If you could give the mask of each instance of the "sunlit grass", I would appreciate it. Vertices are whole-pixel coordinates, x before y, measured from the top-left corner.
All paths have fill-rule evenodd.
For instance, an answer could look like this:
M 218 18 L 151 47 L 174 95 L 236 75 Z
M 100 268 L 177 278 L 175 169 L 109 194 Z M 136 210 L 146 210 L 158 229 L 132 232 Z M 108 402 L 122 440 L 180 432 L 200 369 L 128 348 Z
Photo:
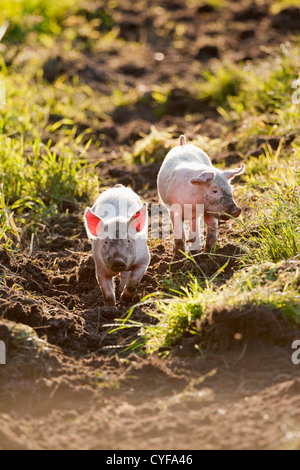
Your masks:
M 300 251 L 300 175 L 299 171 L 300 153 L 300 146 L 294 145 L 292 149 L 284 150 L 281 145 L 274 152 L 270 147 L 265 147 L 265 152 L 257 157 L 249 157 L 246 166 L 247 170 L 244 176 L 246 183 L 240 190 L 241 199 L 251 210 L 251 218 L 245 217 L 236 221 L 239 225 L 241 239 L 244 243 L 247 253 L 245 257 L 250 262 L 278 261 L 295 257 Z
M 50 2 L 46 0 L 1 0 L 0 19 L 0 24 L 4 23 L 4 21 L 9 21 L 9 27 L 5 37 L 8 40 L 24 40 L 27 34 L 32 31 L 36 31 L 40 33 L 55 34 L 59 34 L 61 30 L 61 24 L 67 13 L 71 8 L 77 7 L 81 4 L 80 0 L 61 0 L 58 2 Z
M 45 83 L 41 77 L 34 77 L 30 74 L 20 75 L 13 71 L 8 75 L 5 70 L 1 77 L 5 84 L 6 100 L 1 106 L 0 129 L 0 241 L 13 249 L 20 249 L 28 244 L 28 238 L 49 215 L 64 210 L 68 203 L 88 201 L 92 197 L 97 186 L 97 179 L 92 167 L 88 167 L 85 155 L 91 143 L 88 129 L 80 133 L 76 124 L 78 119 L 84 119 L 88 110 L 92 115 L 92 95 L 89 88 L 74 81 L 73 84 L 60 80 L 53 87 Z M 58 121 L 50 124 L 49 119 L 52 114 L 58 116 Z M 60 112 L 64 112 L 60 121 Z
M 87 165 L 84 154 L 80 157 L 73 146 L 65 147 L 59 154 L 52 150 L 46 145 L 37 140 L 32 144 L 32 148 L 27 148 L 24 143 L 14 139 L 0 138 L 0 173 L 1 183 L 0 196 L 0 240 L 20 250 L 28 242 L 27 237 L 36 230 L 37 226 L 48 216 L 64 209 L 64 205 L 69 202 L 88 201 L 96 189 L 97 179 Z
M 299 1 L 297 0 L 274 0 L 271 5 L 271 12 L 275 14 L 279 12 L 283 9 L 290 7 L 299 7 Z
M 138 163 L 144 163 L 144 164 L 162 161 L 168 151 L 174 143 L 173 138 L 172 129 L 165 131 L 159 131 L 155 126 L 151 126 L 151 132 L 147 135 L 141 133 L 141 139 L 137 140 L 134 146 L 132 153 L 128 152 L 124 154 L 124 158 L 126 161 Z
M 254 135 L 274 135 L 285 136 L 292 133 L 297 133 L 300 115 L 299 96 L 299 75 L 300 57 L 298 44 L 282 43 L 281 52 L 275 57 L 266 59 L 261 65 L 258 73 L 256 65 L 251 64 L 236 66 L 236 73 L 240 78 L 238 93 L 228 94 L 225 101 L 217 108 L 227 122 L 238 124 L 236 141 L 239 149 L 244 150 L 247 144 L 247 140 Z M 218 81 L 215 93 L 219 93 L 223 86 L 222 81 Z
M 51 115 L 56 117 L 55 121 L 65 120 L 62 125 L 73 127 L 82 122 L 86 123 L 88 117 L 90 126 L 97 126 L 100 119 L 105 118 L 105 113 L 114 107 L 109 97 L 100 95 L 92 90 L 89 86 L 79 81 L 78 77 L 74 76 L 72 80 L 68 80 L 66 76 L 61 76 L 51 85 L 45 82 L 41 73 L 36 74 L 34 70 L 25 67 L 21 73 L 17 70 L 11 70 L 9 74 L 5 70 L 0 73 L 0 80 L 5 90 L 6 98 L 0 109 L 0 132 L 9 136 L 20 134 L 36 138 L 48 126 L 50 131 L 55 128 L 48 123 Z M 55 130 L 63 126 L 58 125 Z
M 220 67 L 213 71 L 207 70 L 203 72 L 201 81 L 197 84 L 195 84 L 195 92 L 200 99 L 206 99 L 215 104 L 223 104 L 226 100 L 228 96 L 234 96 L 239 95 L 242 83 L 245 79 L 245 75 L 242 68 L 229 64 Z
M 290 197 L 285 198 L 279 193 L 270 189 L 267 195 L 263 195 L 260 199 L 261 208 L 254 213 L 251 224 L 246 224 L 242 223 L 244 230 L 243 236 L 245 243 L 248 247 L 246 259 L 251 262 L 260 262 L 265 260 L 276 261 L 292 258 L 300 253 L 300 192 L 298 186 Z
M 224 7 L 228 1 L 229 0 L 206 0 L 202 2 L 199 2 L 199 0 L 188 0 L 187 2 L 188 6 L 192 8 L 200 6 L 207 4 L 217 9 Z
M 156 319 L 156 324 L 146 324 L 140 325 L 128 316 L 126 320 L 120 321 L 120 328 L 141 327 L 139 337 L 130 344 L 129 348 L 140 348 L 150 354 L 157 351 L 171 348 L 174 344 L 178 344 L 184 335 L 191 334 L 201 335 L 201 320 L 215 309 L 229 308 L 236 308 L 242 311 L 248 311 L 251 316 L 251 309 L 256 306 L 262 306 L 272 309 L 276 308 L 283 312 L 293 327 L 300 325 L 300 261 L 298 259 L 276 263 L 255 264 L 237 272 L 226 284 L 219 288 L 215 289 L 212 283 L 208 281 L 206 287 L 200 284 L 197 278 L 193 276 L 181 292 L 167 299 L 156 301 L 156 312 L 150 315 Z

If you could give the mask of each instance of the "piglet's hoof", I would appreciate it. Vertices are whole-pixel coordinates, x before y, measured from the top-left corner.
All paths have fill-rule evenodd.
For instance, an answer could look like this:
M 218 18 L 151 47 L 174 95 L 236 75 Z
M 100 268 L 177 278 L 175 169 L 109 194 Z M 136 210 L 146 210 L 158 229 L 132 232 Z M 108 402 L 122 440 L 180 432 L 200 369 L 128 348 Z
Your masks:
M 178 260 L 184 258 L 185 247 L 185 243 L 181 241 L 177 241 L 176 243 L 175 241 L 174 254 L 174 258 Z
M 205 251 L 206 253 L 215 252 L 216 248 L 217 248 L 217 244 L 215 243 L 213 244 L 206 244 L 204 252 Z
M 116 303 L 115 305 L 115 299 L 113 298 L 108 297 L 106 298 L 105 299 L 104 303 L 105 305 L 103 306 L 107 307 L 111 307 L 109 308 L 115 307 Z
M 122 302 L 127 303 L 128 303 L 132 302 L 135 292 L 135 287 L 134 289 L 126 290 L 122 293 L 121 298 Z

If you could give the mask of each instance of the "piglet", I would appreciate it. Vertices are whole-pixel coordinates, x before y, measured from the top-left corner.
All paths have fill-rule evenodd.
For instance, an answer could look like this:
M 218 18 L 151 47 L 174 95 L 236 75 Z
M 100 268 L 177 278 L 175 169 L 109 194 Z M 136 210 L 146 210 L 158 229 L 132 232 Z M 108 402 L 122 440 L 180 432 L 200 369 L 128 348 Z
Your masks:
M 175 250 L 175 256 L 181 251 L 185 251 L 185 239 L 184 220 L 189 220 L 190 230 L 190 241 L 195 241 L 194 235 L 199 229 L 199 220 L 197 206 L 202 205 L 204 213 L 204 221 L 207 226 L 206 244 L 205 248 L 208 252 L 217 241 L 218 220 L 225 219 L 229 216 L 238 217 L 242 210 L 234 203 L 232 192 L 233 188 L 230 182 L 232 178 L 244 172 L 244 165 L 235 169 L 222 170 L 213 166 L 208 156 L 205 152 L 193 145 L 187 145 L 183 134 L 180 138 L 180 144 L 169 151 L 164 160 L 158 175 L 158 192 L 163 203 L 168 207 L 174 228 Z
M 120 273 L 120 282 L 119 289 L 123 302 L 131 302 L 138 285 L 148 267 L 150 259 L 149 250 L 147 245 L 148 223 L 147 204 L 142 204 L 138 195 L 129 188 L 120 185 L 116 186 L 103 192 L 99 197 L 91 209 L 87 208 L 84 215 L 84 220 L 88 236 L 92 241 L 92 250 L 95 263 L 97 280 L 101 288 L 106 306 L 115 306 L 116 301 L 113 278 Z

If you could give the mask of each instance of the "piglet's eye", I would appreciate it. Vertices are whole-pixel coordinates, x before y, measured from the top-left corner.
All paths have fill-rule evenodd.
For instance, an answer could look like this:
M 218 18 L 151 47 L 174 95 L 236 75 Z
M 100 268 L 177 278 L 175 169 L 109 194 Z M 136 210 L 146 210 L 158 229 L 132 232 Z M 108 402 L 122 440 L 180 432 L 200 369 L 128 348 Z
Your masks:
M 213 190 L 213 193 L 216 193 L 214 194 L 218 193 L 218 190 Z

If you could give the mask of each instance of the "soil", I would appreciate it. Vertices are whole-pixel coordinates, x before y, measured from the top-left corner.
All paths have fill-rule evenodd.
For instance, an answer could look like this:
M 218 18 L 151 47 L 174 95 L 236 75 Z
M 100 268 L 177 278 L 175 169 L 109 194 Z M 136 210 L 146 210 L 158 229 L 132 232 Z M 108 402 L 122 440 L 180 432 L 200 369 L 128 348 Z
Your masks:
M 164 449 L 173 450 L 196 449 L 254 449 L 299 448 L 299 419 L 300 366 L 292 363 L 292 341 L 300 338 L 300 330 L 292 329 L 280 311 L 254 306 L 246 312 L 227 308 L 216 310 L 198 325 L 201 335 L 187 335 L 173 347 L 169 355 L 143 355 L 125 349 L 137 335 L 137 329 L 115 329 L 116 320 L 126 317 L 129 308 L 118 300 L 116 309 L 105 307 L 96 281 L 91 250 L 82 221 L 83 207 L 66 201 L 63 214 L 50 218 L 34 241 L 32 253 L 13 254 L 2 248 L 0 252 L 0 274 L 3 281 L 0 285 L 0 337 L 7 345 L 6 364 L 0 368 L 0 449 Z M 208 103 L 195 101 L 189 92 L 189 84 L 197 78 L 198 67 L 216 60 L 254 61 L 269 55 L 300 30 L 298 8 L 288 8 L 276 16 L 270 12 L 270 3 L 230 2 L 220 11 L 205 2 L 191 9 L 181 0 L 166 0 L 155 3 L 162 8 L 155 13 L 142 7 L 144 2 L 137 2 L 134 12 L 131 3 L 124 0 L 118 10 L 119 35 L 125 39 L 124 47 L 101 57 L 85 52 L 77 62 L 53 52 L 52 62 L 46 61 L 44 68 L 46 78 L 52 82 L 60 73 L 77 74 L 95 90 L 105 92 L 107 79 L 116 82 L 123 81 L 134 87 L 165 83 L 176 75 L 182 86 L 172 91 L 165 114 L 159 117 L 150 98 L 134 105 L 116 107 L 107 122 L 100 122 L 95 134 L 103 134 L 103 153 L 92 146 L 88 153 L 89 160 L 98 162 L 100 189 L 108 184 L 129 184 L 148 202 L 157 202 L 156 177 L 161 163 L 127 165 L 118 159 L 119 146 L 131 149 L 141 132 L 148 133 L 154 123 L 159 130 L 174 125 L 174 134 L 218 136 L 223 122 L 216 109 Z M 189 260 L 173 260 L 171 240 L 151 241 L 151 264 L 143 279 L 134 303 L 165 285 L 167 293 L 169 273 L 197 271 Z M 232 256 L 241 253 L 234 240 L 234 233 L 229 222 L 222 224 L 216 255 L 198 254 L 197 262 L 206 276 L 211 276 Z M 141 323 L 154 323 L 155 303 L 135 307 L 132 318 Z M 174 47 L 176 31 L 171 28 L 168 36 L 159 34 L 170 19 L 186 26 L 181 48 Z M 215 161 L 224 159 L 226 165 L 236 164 L 242 158 L 232 148 L 230 152 L 215 157 Z M 238 257 L 231 259 L 222 276 L 222 282 L 229 280 L 238 265 Z M 90 18 L 97 16 L 97 1 L 83 14 Z M 141 41 L 143 48 L 130 54 L 130 41 Z M 153 58 L 157 51 L 164 53 L 164 60 L 159 62 Z M 188 111 L 193 117 L 189 123 L 182 116 Z M 254 149 L 264 145 L 261 141 L 253 140 Z M 61 116 L 51 116 L 51 122 L 58 120 Z

